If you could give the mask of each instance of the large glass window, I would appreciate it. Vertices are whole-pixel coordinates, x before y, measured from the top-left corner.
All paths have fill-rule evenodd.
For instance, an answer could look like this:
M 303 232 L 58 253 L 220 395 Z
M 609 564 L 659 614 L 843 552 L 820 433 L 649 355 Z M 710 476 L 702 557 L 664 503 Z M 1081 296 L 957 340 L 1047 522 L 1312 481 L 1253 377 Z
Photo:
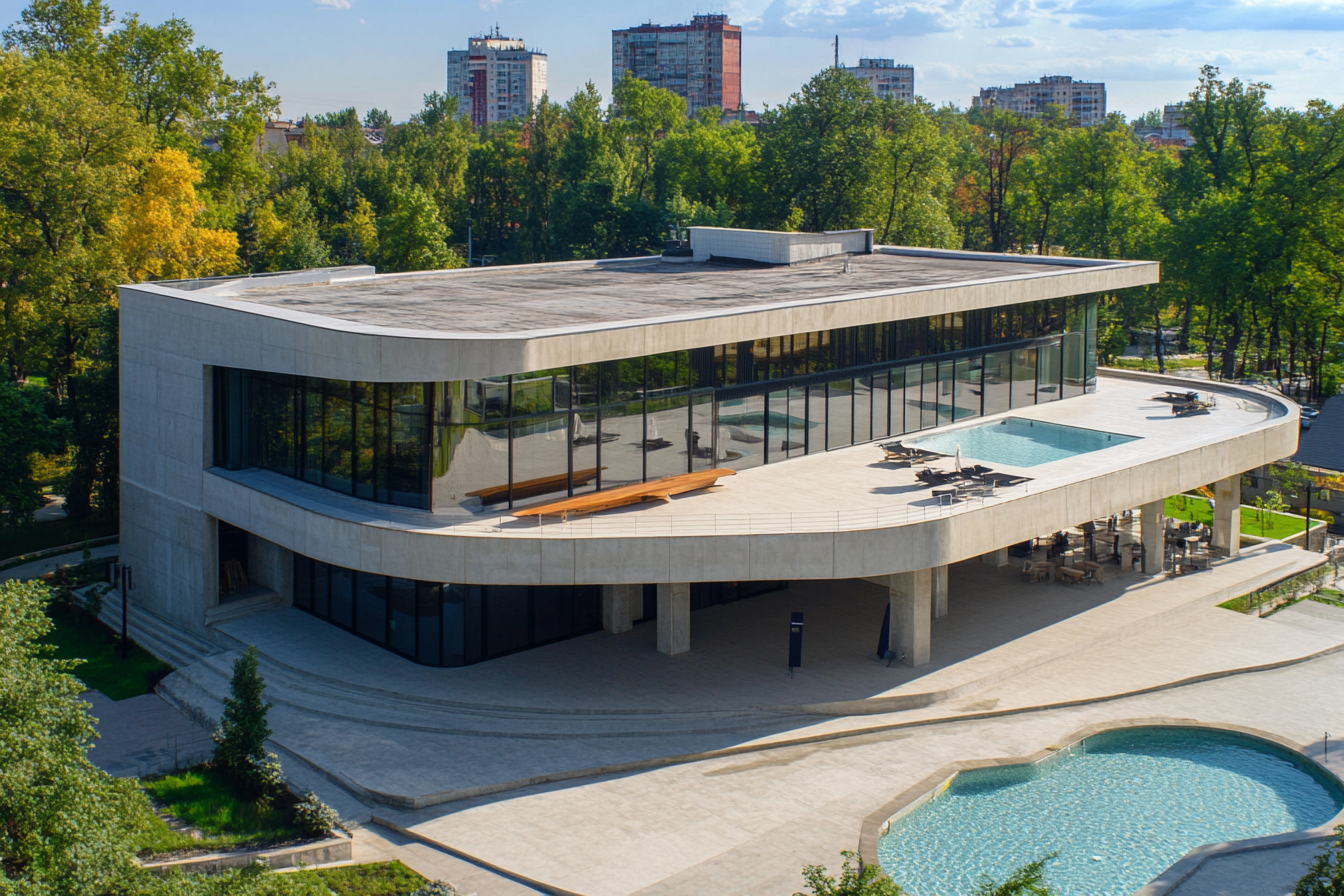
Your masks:
M 259 467 L 368 500 L 436 510 L 454 508 L 487 513 L 724 465 L 740 469 L 946 424 L 955 420 L 1082 394 L 1096 387 L 1096 301 L 1081 297 L 760 339 L 634 358 L 454 382 L 367 383 L 215 368 L 213 397 L 215 464 L 230 469 Z
M 429 583 L 359 572 L 294 554 L 294 606 L 335 624 L 421 664 L 437 666 L 461 666 L 601 629 L 601 590 L 599 586 L 489 586 Z

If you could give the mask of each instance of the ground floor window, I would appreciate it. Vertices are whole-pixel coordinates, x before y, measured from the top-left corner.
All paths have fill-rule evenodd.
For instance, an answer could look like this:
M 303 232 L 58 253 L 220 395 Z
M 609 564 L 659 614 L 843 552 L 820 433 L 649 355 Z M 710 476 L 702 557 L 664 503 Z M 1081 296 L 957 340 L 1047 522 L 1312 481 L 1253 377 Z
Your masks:
M 435 666 L 461 666 L 539 646 L 601 629 L 601 586 L 500 586 L 426 582 L 349 570 L 294 553 L 294 605 L 418 663 Z

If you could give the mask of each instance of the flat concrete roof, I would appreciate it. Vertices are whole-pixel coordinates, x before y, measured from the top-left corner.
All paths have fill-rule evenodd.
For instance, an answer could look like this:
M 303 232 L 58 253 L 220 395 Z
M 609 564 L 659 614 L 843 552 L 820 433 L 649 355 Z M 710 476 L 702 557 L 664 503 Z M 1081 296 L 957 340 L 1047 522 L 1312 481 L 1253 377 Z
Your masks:
M 659 257 L 369 276 L 364 268 L 335 272 L 329 282 L 285 283 L 286 277 L 229 281 L 191 293 L 193 297 L 217 296 L 274 309 L 380 328 L 472 334 L 550 333 L 710 316 L 725 312 L 781 308 L 800 303 L 826 303 L 932 289 L 1059 277 L 1077 284 L 1060 282 L 1053 295 L 1081 294 L 1096 289 L 1082 274 L 1133 268 L 1133 285 L 1157 281 L 1155 262 L 1110 262 L 1062 258 L 880 247 L 874 254 L 835 257 L 794 265 L 766 266 L 748 263 L 672 263 Z

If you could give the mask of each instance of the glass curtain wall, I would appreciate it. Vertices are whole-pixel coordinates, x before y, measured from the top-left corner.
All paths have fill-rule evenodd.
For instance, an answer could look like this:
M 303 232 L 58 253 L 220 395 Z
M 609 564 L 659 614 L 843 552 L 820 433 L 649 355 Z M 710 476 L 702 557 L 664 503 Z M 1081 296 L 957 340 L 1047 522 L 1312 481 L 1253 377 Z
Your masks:
M 215 369 L 215 464 L 230 469 L 261 467 L 369 500 L 415 507 L 487 512 L 720 466 L 740 469 L 922 430 L 968 418 L 1077 395 L 1096 389 L 1096 299 L 1079 297 L 734 343 L 636 358 L 471 380 L 430 383 L 365 383 Z
M 294 606 L 416 662 L 433 666 L 461 666 L 601 630 L 601 586 L 490 586 L 431 583 L 350 570 L 294 554 Z

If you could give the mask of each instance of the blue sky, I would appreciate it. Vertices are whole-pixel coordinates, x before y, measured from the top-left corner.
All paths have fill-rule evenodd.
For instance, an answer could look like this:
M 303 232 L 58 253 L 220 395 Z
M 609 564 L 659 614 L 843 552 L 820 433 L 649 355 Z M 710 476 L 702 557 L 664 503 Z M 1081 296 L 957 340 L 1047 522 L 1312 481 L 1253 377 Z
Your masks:
M 832 59 L 831 38 L 839 33 L 842 62 L 854 63 L 861 56 L 887 56 L 916 66 L 916 91 L 935 102 L 966 106 L 979 87 L 1059 73 L 1108 83 L 1108 108 L 1134 114 L 1186 96 L 1202 63 L 1218 64 L 1226 75 L 1270 82 L 1275 104 L 1298 106 L 1313 98 L 1344 102 L 1340 38 L 1344 28 L 1344 0 L 1245 0 L 1238 2 L 1143 0 L 723 0 L 715 5 L 637 0 L 618 4 L 591 0 L 235 0 L 212 3 L 163 0 L 111 0 L 117 12 L 138 11 L 145 22 L 180 15 L 193 24 L 199 41 L 222 52 L 229 71 L 240 74 L 258 71 L 277 83 L 287 117 L 353 106 L 388 108 L 398 120 L 414 112 L 423 93 L 444 88 L 445 50 L 464 47 L 468 37 L 498 23 L 503 33 L 520 37 L 549 54 L 550 94 L 562 100 L 589 79 L 606 95 L 610 87 L 610 30 L 650 21 L 667 24 L 687 20 L 694 12 L 726 12 L 744 28 L 744 95 L 752 109 L 781 102 Z M 1 18 L 14 22 L 24 3 L 0 0 Z

